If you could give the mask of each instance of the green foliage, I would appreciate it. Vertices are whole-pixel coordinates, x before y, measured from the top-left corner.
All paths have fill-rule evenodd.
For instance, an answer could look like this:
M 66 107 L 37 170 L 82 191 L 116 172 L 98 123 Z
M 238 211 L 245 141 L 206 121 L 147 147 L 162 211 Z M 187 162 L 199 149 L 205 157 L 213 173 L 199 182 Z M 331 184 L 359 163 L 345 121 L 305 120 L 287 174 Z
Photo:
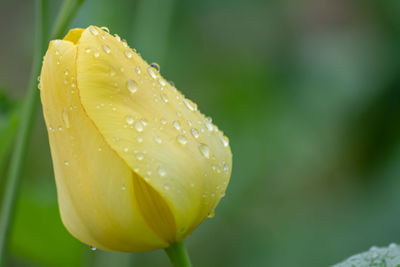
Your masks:
M 18 123 L 19 118 L 18 117 L 18 104 L 14 101 L 10 99 L 4 91 L 0 91 L 0 177 L 3 177 L 5 165 L 6 165 L 12 144 L 16 134 Z M 1 184 L 1 178 L 0 181 Z
M 400 246 L 393 243 L 387 247 L 379 248 L 375 247 L 371 247 L 369 251 L 354 255 L 342 262 L 332 267 L 400 267 Z

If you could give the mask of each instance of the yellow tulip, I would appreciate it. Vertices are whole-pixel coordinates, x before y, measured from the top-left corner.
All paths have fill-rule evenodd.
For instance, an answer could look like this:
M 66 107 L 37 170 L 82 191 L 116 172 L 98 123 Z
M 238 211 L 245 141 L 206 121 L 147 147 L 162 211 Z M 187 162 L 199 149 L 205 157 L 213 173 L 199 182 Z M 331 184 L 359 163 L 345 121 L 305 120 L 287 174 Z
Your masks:
M 212 217 L 217 204 L 224 195 L 231 174 L 232 156 L 227 137 L 198 110 L 196 104 L 186 98 L 160 75 L 156 65 L 150 65 L 142 59 L 140 55 L 117 36 L 110 35 L 107 29 L 91 26 L 86 29 L 73 29 L 61 40 L 51 41 L 43 62 L 41 77 L 41 98 L 45 120 L 47 125 L 57 187 L 58 199 L 62 221 L 71 234 L 86 244 L 110 251 L 140 252 L 169 247 L 173 243 L 181 241 L 195 229 L 207 216 Z

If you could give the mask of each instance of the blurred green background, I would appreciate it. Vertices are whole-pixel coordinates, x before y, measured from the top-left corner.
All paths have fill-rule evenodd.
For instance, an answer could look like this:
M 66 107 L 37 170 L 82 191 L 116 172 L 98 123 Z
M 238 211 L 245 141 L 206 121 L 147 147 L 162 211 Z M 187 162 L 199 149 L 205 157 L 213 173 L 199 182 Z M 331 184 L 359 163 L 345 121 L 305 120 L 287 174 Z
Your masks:
M 400 3 L 396 0 L 247 0 L 196 1 L 192 0 L 87 0 L 73 23 L 73 27 L 86 27 L 90 24 L 109 27 L 111 33 L 117 33 L 138 50 L 147 61 L 160 63 L 162 75 L 173 81 L 186 96 L 198 103 L 202 112 L 211 117 L 230 139 L 233 155 L 233 173 L 226 196 L 217 208 L 215 218 L 206 220 L 186 241 L 195 266 L 329 266 L 372 246 L 383 246 L 400 241 Z M 167 256 L 161 251 L 136 254 L 112 253 L 91 249 L 73 238 L 64 228 L 59 217 L 56 192 L 46 132 L 41 112 L 38 118 L 24 174 L 15 223 L 12 232 L 9 266 L 79 266 L 169 266 Z M 0 159 L 9 159 L 10 133 L 15 127 L 19 102 L 25 94 L 31 66 L 34 38 L 33 19 L 34 1 L 0 0 L 0 21 L 2 28 L 0 47 L 0 132 Z M 55 16 L 61 1 L 50 1 L 51 20 Z M 0 165 L 0 177 L 4 178 L 5 170 Z M 0 186 L 4 186 L 4 179 L 0 179 Z

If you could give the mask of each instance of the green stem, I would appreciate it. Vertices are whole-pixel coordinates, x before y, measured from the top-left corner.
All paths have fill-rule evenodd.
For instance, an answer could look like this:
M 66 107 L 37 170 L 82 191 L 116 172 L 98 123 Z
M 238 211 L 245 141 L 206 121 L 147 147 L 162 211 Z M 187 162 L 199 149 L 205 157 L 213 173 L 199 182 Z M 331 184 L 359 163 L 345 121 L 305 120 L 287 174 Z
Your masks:
M 37 88 L 37 78 L 40 74 L 41 64 L 42 59 L 49 36 L 44 35 L 49 31 L 45 30 L 47 18 L 46 19 L 47 0 L 36 0 L 36 27 L 37 31 L 36 36 L 36 43 L 31 76 L 29 82 L 28 94 L 23 105 L 20 124 L 12 157 L 10 163 L 8 174 L 6 178 L 5 191 L 1 204 L 0 217 L 0 267 L 4 266 L 7 246 L 10 235 L 10 230 L 14 217 L 16 200 L 17 198 L 21 175 L 25 158 L 27 153 L 33 128 L 35 116 L 39 105 L 39 91 Z M 68 23 L 73 19 L 83 1 L 65 0 L 63 7 L 57 18 L 56 27 L 50 39 L 60 38 L 68 27 Z M 71 13 L 68 13 L 71 8 Z
M 174 267 L 192 267 L 189 256 L 184 243 L 183 241 L 179 241 L 181 242 L 174 243 L 169 247 L 165 249 L 165 251 Z

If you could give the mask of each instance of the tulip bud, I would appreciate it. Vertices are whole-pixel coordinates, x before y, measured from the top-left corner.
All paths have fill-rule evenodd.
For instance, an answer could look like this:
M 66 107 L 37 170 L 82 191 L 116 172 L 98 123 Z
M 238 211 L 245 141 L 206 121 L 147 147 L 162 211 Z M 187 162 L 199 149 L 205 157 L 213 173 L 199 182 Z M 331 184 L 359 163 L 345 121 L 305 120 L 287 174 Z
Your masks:
M 51 41 L 43 63 L 41 75 L 41 98 L 45 120 L 48 130 L 62 221 L 71 234 L 86 244 L 107 250 L 133 252 L 147 251 L 167 247 L 171 244 L 182 240 L 189 234 L 208 216 L 213 216 L 214 210 L 225 192 L 231 173 L 232 157 L 227 137 L 207 118 L 199 112 L 196 104 L 186 98 L 161 76 L 157 65 L 149 65 L 119 37 L 110 35 L 107 30 L 91 26 L 86 29 L 72 29 L 64 39 Z

